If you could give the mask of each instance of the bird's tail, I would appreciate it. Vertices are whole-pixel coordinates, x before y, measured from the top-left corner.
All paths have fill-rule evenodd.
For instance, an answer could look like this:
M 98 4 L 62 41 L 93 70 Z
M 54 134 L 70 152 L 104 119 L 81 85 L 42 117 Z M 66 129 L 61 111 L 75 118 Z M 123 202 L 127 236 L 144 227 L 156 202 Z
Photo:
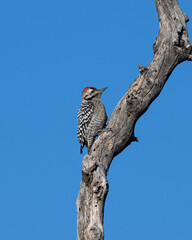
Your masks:
M 82 155 L 83 152 L 84 144 L 82 143 L 80 147 L 80 152 Z

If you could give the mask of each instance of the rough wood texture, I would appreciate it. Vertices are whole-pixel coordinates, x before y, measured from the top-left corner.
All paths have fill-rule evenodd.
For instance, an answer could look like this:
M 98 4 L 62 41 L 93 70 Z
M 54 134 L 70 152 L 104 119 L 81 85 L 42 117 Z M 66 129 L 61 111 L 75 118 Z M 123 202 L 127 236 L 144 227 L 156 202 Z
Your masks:
M 134 130 L 135 124 L 139 117 L 144 113 L 159 94 L 174 68 L 180 63 L 187 60 L 192 61 L 192 47 L 189 40 L 186 24 L 189 19 L 181 10 L 176 0 L 155 0 L 160 25 L 159 32 L 153 47 L 154 51 L 154 58 L 148 67 L 139 66 L 140 74 L 130 87 L 126 93 L 119 102 L 112 114 L 107 125 L 108 130 L 101 134 L 94 143 L 91 150 L 90 155 L 86 155 L 83 159 L 82 178 L 79 194 L 77 201 L 77 240 L 100 240 L 104 239 L 103 221 L 104 207 L 105 201 L 108 191 L 108 185 L 106 176 L 113 158 L 129 145 L 133 141 L 138 141 L 134 134 Z

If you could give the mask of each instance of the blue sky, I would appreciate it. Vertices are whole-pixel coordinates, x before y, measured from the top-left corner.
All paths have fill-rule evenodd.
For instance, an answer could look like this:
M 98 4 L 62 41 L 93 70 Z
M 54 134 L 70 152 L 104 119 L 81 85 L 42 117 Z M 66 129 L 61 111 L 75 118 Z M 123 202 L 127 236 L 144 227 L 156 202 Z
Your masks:
M 152 46 L 158 33 L 158 21 L 154 1 L 142 1 L 86 0 L 80 1 L 54 0 L 0 0 L 0 27 L 1 31 L 0 46 L 0 108 L 1 112 L 0 125 L 0 240 L 49 240 L 76 239 L 76 209 L 75 204 L 81 179 L 82 156 L 79 152 L 80 147 L 76 137 L 77 113 L 81 100 L 81 93 L 84 87 L 91 85 L 99 88 L 108 87 L 102 98 L 109 116 L 120 99 L 139 73 L 138 64 L 148 65 L 153 57 Z M 109 192 L 106 202 L 104 223 L 106 240 L 126 239 L 137 240 L 192 240 L 192 176 L 191 137 L 192 133 L 191 94 L 192 85 L 191 76 L 191 62 L 186 62 L 179 65 L 174 71 L 160 95 L 145 114 L 137 122 L 135 132 L 140 141 L 131 145 L 113 160 L 108 176 Z M 192 2 L 188 0 L 179 1 L 182 9 L 192 20 Z M 190 37 L 192 41 L 192 25 L 189 21 L 188 26 Z

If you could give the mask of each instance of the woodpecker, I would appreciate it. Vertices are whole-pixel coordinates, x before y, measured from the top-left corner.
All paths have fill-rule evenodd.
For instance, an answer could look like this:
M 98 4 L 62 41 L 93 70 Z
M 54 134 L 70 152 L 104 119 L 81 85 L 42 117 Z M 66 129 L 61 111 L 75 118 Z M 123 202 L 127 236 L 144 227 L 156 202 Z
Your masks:
M 81 154 L 85 145 L 88 149 L 88 153 L 89 153 L 92 145 L 96 137 L 101 133 L 103 128 L 105 127 L 107 119 L 107 116 L 105 108 L 103 104 L 100 99 L 101 95 L 102 95 L 103 91 L 107 89 L 107 87 L 103 88 L 99 91 L 97 88 L 90 86 L 92 87 L 87 87 L 83 89 L 82 96 L 82 103 L 78 111 L 77 117 L 78 119 L 77 137 L 81 145 L 80 150 Z

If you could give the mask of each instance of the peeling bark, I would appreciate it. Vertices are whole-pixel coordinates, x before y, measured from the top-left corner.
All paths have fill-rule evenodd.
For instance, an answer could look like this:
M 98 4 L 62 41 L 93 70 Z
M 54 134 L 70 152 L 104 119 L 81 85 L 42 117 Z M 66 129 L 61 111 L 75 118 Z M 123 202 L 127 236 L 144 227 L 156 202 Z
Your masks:
M 175 67 L 180 63 L 187 60 L 192 61 L 192 46 L 189 40 L 186 24 L 189 20 L 186 14 L 182 12 L 176 0 L 155 0 L 159 21 L 159 33 L 153 46 L 154 54 L 153 60 L 148 67 L 139 66 L 140 75 L 131 85 L 126 93 L 119 102 L 113 112 L 106 127 L 107 131 L 103 132 L 94 143 L 89 154 L 83 158 L 82 179 L 79 193 L 77 201 L 77 240 L 104 240 L 103 220 L 105 200 L 108 192 L 108 184 L 106 176 L 113 158 L 126 148 L 132 141 L 138 141 L 134 134 L 134 130 L 136 122 L 139 118 L 149 107 L 152 102 L 156 99 Z

